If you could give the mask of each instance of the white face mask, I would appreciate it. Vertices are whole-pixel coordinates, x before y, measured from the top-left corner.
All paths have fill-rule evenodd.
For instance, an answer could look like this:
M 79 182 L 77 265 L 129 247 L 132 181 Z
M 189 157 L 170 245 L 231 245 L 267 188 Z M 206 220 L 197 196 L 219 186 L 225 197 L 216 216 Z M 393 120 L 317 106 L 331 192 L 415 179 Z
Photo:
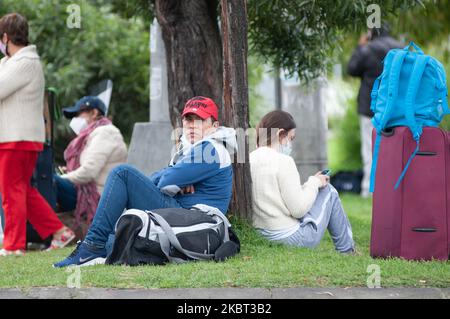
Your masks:
M 280 144 L 279 147 L 279 152 L 289 156 L 291 154 L 292 150 L 292 142 L 289 141 L 287 144 Z
M 81 117 L 75 117 L 71 120 L 70 125 L 71 129 L 78 135 L 80 134 L 80 132 L 88 126 L 88 124 L 87 120 Z

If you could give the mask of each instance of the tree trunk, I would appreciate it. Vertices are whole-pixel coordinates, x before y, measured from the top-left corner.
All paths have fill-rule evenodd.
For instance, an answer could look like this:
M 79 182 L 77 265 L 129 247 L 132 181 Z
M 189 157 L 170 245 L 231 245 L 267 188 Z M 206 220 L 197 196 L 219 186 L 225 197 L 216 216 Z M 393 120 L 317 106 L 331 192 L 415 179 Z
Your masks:
M 171 122 L 174 127 L 181 127 L 181 115 L 185 102 L 192 97 L 200 95 L 212 98 L 220 108 L 222 95 L 222 48 L 217 16 L 217 10 L 218 4 L 217 0 L 155 0 L 155 11 L 157 19 L 161 27 L 163 39 L 165 43 L 167 62 L 169 105 Z
M 223 92 L 223 112 L 225 124 L 238 129 L 239 156 L 235 155 L 233 165 L 234 171 L 233 194 L 230 210 L 232 213 L 244 218 L 250 219 L 252 210 L 251 181 L 248 144 L 248 136 L 244 133 L 248 130 L 249 116 L 248 87 L 247 74 L 247 23 L 246 0 L 221 0 L 222 14 L 223 50 L 223 65 L 224 69 L 223 78 L 224 85 Z

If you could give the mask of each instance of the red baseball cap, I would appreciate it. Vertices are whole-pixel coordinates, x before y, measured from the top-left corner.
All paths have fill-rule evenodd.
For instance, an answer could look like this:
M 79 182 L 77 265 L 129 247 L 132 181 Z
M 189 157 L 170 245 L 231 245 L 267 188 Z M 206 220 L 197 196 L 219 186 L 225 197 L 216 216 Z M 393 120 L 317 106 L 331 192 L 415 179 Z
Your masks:
M 194 114 L 198 116 L 204 120 L 212 116 L 218 122 L 218 107 L 212 99 L 206 97 L 200 96 L 196 96 L 187 101 L 183 111 L 182 116 L 189 114 Z

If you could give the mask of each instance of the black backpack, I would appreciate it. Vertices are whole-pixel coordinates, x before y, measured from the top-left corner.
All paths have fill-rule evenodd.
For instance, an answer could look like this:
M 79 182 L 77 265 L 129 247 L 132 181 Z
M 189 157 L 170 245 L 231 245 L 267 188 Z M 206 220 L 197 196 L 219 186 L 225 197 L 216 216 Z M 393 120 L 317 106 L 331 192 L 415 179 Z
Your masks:
M 163 264 L 171 262 L 176 263 L 181 263 L 194 260 L 209 260 L 222 261 L 240 252 L 240 243 L 227 218 L 217 209 L 204 205 L 196 205 L 192 209 L 174 208 L 158 209 L 151 211 L 145 211 L 134 209 L 127 210 L 119 219 L 116 225 L 116 236 L 112 251 L 105 262 L 107 264 L 124 265 Z
M 331 177 L 330 182 L 336 189 L 339 193 L 344 192 L 349 192 L 359 194 L 361 191 L 361 185 L 363 177 L 363 170 L 358 170 L 356 171 L 342 171 L 338 172 Z

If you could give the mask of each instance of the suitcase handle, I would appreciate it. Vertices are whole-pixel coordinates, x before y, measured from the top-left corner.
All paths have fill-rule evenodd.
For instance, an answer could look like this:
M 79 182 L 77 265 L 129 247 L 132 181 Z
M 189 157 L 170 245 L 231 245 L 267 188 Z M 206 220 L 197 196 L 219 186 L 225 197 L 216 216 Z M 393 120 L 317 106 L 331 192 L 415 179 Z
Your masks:
M 436 156 L 437 154 L 437 152 L 430 152 L 424 151 L 420 151 L 415 155 L 422 156 Z
M 435 232 L 438 230 L 435 228 L 412 228 L 412 231 L 417 232 Z

